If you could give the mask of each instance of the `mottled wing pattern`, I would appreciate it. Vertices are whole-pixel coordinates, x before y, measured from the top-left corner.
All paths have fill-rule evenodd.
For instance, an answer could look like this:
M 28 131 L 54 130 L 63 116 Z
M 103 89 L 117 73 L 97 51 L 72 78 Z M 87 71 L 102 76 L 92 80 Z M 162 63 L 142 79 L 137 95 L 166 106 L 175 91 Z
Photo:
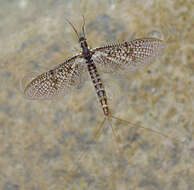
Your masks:
M 126 42 L 115 44 L 105 45 L 107 46 L 92 49 L 93 54 L 92 58 L 99 70 L 99 71 L 112 73 L 119 72 L 128 71 L 132 71 L 147 63 L 154 57 L 159 54 L 161 50 L 164 46 L 164 43 L 160 40 L 153 38 L 141 38 L 143 39 L 138 39 Z
M 78 54 L 69 59 L 65 60 L 65 62 L 46 72 L 38 76 L 27 85 L 24 92 L 26 98 L 31 99 L 51 99 L 65 94 L 70 90 L 75 87 L 79 85 L 80 81 L 81 74 L 87 69 L 85 62 L 86 61 L 82 58 L 81 54 Z

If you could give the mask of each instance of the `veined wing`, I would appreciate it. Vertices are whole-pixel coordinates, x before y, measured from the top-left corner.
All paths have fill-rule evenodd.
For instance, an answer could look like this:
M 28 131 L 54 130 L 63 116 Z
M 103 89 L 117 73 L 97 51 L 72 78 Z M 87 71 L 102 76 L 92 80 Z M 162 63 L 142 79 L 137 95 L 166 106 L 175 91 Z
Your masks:
M 65 94 L 70 90 L 78 86 L 80 82 L 80 79 L 81 75 L 87 68 L 84 60 L 80 54 L 78 54 L 66 60 L 61 64 L 50 70 L 38 76 L 29 83 L 26 87 L 24 91 L 25 97 L 29 99 L 51 99 Z
M 132 71 L 142 66 L 147 63 L 154 57 L 158 55 L 163 47 L 164 47 L 164 43 L 161 40 L 153 38 L 141 38 L 143 39 L 138 39 L 126 42 L 115 44 L 105 45 L 107 46 L 92 49 L 93 54 L 92 58 L 93 60 L 96 64 L 99 70 L 99 71 L 112 73 L 126 71 Z

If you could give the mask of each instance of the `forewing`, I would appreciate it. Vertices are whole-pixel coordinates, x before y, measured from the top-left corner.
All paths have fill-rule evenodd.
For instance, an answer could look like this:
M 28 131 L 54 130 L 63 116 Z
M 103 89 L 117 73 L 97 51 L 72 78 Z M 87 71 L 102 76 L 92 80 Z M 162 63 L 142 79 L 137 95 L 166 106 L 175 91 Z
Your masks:
M 53 69 L 38 76 L 29 83 L 26 87 L 24 91 L 25 97 L 29 99 L 51 99 L 65 94 L 70 90 L 78 86 L 80 82 L 80 79 L 81 75 L 86 68 L 86 64 L 84 64 L 84 60 L 80 54 L 68 59 L 63 63 L 57 66 Z
M 164 46 L 164 44 L 161 40 L 153 38 L 145 38 L 141 39 L 138 39 L 126 42 L 115 44 L 105 45 L 107 46 L 96 48 L 91 50 L 93 53 L 92 59 L 96 64 L 99 70 L 100 71 L 112 73 L 124 71 L 132 71 L 142 66 L 150 61 L 151 59 L 159 54 Z

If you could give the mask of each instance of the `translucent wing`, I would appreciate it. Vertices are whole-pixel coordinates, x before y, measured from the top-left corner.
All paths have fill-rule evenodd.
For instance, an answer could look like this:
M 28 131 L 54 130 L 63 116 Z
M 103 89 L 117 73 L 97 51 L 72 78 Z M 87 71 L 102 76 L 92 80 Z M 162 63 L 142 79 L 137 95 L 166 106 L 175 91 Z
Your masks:
M 57 97 L 66 94 L 69 90 L 78 86 L 80 82 L 80 78 L 82 73 L 87 69 L 85 64 L 83 63 L 85 62 L 81 55 L 79 54 L 80 55 L 76 55 L 73 57 L 68 59 L 63 63 L 57 66 L 53 69 L 38 76 L 27 85 L 24 92 L 26 98 L 31 99 L 49 99 Z
M 99 71 L 107 72 L 112 73 L 124 71 L 132 71 L 147 63 L 154 57 L 159 54 L 161 50 L 164 46 L 164 43 L 160 40 L 153 38 L 145 38 L 141 39 L 138 39 L 127 42 L 120 43 L 107 45 L 103 47 L 96 48 L 91 50 L 93 54 L 92 58 L 98 67 Z

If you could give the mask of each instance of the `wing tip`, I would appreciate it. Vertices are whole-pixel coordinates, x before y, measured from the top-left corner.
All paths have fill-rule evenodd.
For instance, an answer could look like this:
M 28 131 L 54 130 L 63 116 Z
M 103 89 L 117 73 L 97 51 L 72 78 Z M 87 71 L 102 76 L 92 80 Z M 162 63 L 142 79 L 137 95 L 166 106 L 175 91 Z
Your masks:
M 30 84 L 29 84 L 25 87 L 24 92 L 24 98 L 29 100 L 33 100 L 36 99 L 34 96 L 35 93 L 30 86 Z

